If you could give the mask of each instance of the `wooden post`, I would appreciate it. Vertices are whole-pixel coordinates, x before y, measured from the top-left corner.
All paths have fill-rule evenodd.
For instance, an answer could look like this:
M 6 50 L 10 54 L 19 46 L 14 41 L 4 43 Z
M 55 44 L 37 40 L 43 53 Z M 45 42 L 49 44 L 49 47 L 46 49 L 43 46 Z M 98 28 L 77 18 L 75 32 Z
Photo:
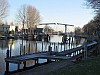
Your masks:
M 48 49 L 48 53 L 49 51 L 51 55 L 52 49 L 52 48 L 49 44 Z
M 64 52 L 65 50 L 65 42 L 64 44 Z
M 35 60 L 35 66 L 36 64 L 36 58 Z
M 30 42 L 29 44 L 29 48 L 28 55 L 30 52 Z
M 55 50 L 55 42 L 54 44 L 54 52 Z
M 11 53 L 12 47 L 10 44 L 10 56 L 11 58 Z
M 43 51 L 43 41 L 42 43 L 42 53 Z
M 25 45 L 24 47 L 24 56 L 25 54 Z
M 22 45 L 20 43 L 20 56 L 21 54 L 22 46 L 21 48 Z
M 72 45 L 74 42 L 74 37 L 72 37 Z
M 61 52 L 62 50 L 62 42 L 61 44 Z
M 37 66 L 39 63 L 38 58 L 37 60 Z
M 17 67 L 18 71 L 20 68 L 20 64 L 18 64 L 18 69 Z
M 69 36 L 69 48 L 71 43 L 71 38 Z
M 35 65 L 38 65 L 38 59 L 39 58 L 35 59 Z
M 37 52 L 37 41 L 36 44 L 36 48 L 35 52 Z
M 9 73 L 9 63 L 10 62 L 6 61 L 6 71 L 5 72 L 6 74 Z M 9 58 L 9 50 L 7 50 L 6 57 L 7 58 Z
M 56 52 L 58 52 L 58 49 L 56 45 Z
M 65 43 L 65 50 L 67 50 L 67 43 Z
M 52 49 L 52 48 L 49 44 L 48 49 L 48 53 L 49 51 L 51 55 Z M 50 62 L 52 60 L 48 59 L 47 58 L 47 62 Z
M 23 62 L 24 66 L 23 69 L 27 68 L 26 67 L 26 61 Z
M 50 41 L 50 45 L 51 47 L 51 43 Z

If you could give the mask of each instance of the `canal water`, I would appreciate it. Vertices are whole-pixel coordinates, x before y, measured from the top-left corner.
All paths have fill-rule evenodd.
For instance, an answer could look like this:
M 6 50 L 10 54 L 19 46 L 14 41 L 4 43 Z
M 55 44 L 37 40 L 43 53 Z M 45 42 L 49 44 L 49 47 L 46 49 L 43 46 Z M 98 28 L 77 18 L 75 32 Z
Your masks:
M 0 40 L 0 75 L 4 75 L 5 69 L 5 61 L 4 60 L 6 56 L 7 49 L 9 49 L 11 52 L 11 56 L 21 55 L 20 54 L 20 50 L 21 52 L 21 54 L 28 53 L 26 54 L 30 53 L 33 53 L 45 51 L 48 51 L 48 46 L 50 45 L 51 46 L 53 51 L 58 51 L 58 52 L 66 50 L 73 48 L 77 47 L 76 46 L 76 41 L 74 38 L 74 42 L 72 46 L 68 46 L 70 45 L 68 44 L 65 45 L 61 44 L 62 40 L 62 36 L 54 35 L 52 37 L 51 35 L 50 43 L 38 41 L 30 41 L 24 40 L 22 41 L 21 39 L 15 40 L 9 39 L 11 40 Z M 17 65 L 15 64 L 10 64 L 10 71 L 17 70 Z M 30 66 L 35 63 L 34 62 L 33 60 L 28 62 L 27 61 L 27 66 Z M 41 59 L 40 58 L 39 63 L 45 62 L 47 60 L 43 59 Z M 23 67 L 23 64 L 20 66 Z M 24 48 L 24 52 L 23 50 Z

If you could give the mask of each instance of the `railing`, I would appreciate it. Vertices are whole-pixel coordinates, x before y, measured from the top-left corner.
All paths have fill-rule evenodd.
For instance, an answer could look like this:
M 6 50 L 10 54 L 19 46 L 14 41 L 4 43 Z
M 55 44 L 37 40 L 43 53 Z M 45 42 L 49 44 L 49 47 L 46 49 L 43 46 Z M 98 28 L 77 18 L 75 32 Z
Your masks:
M 59 52 L 53 53 L 55 51 L 52 51 L 52 47 L 49 45 L 47 54 L 45 53 L 41 53 L 35 54 L 37 53 L 24 55 L 19 56 L 15 56 L 11 57 L 9 56 L 10 54 L 9 50 L 7 50 L 7 57 L 5 58 L 6 66 L 6 72 L 4 73 L 9 73 L 9 63 L 13 63 L 11 62 L 19 64 L 18 65 L 18 70 L 20 69 L 20 65 L 22 61 L 24 65 L 24 69 L 26 66 L 26 61 L 31 60 L 35 60 L 35 63 L 36 61 L 38 65 L 38 59 L 40 58 L 44 58 L 50 61 L 51 59 L 60 60 L 64 59 L 62 60 L 66 59 L 67 60 L 73 58 L 74 59 L 78 57 L 76 56 L 81 54 L 85 56 L 83 57 L 86 57 L 88 50 L 89 50 L 95 46 L 96 44 L 97 46 L 97 42 L 93 41 L 92 43 L 83 45 L 79 47 L 67 50 Z M 68 55 L 70 55 L 70 57 L 73 53 L 73 56 L 69 58 Z

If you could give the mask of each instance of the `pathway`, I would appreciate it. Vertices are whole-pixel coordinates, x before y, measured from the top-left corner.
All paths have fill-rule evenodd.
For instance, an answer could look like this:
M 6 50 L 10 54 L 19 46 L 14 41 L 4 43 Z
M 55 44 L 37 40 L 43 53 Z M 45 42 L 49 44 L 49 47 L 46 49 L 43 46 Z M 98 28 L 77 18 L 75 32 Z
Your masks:
M 11 75 L 46 75 L 51 72 L 62 68 L 65 66 L 70 66 L 68 65 L 75 64 L 70 61 L 64 60 L 61 61 L 53 62 L 49 64 L 44 65 L 34 68 L 30 70 L 25 71 L 14 74 Z

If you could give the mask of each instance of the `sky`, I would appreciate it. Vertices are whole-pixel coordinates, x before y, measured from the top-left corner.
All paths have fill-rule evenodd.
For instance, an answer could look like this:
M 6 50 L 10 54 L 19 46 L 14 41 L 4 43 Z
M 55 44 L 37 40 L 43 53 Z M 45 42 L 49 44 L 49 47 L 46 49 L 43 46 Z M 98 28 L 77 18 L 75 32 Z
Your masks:
M 8 0 L 9 2 L 10 7 L 9 8 L 9 15 L 6 20 L 8 22 L 15 22 L 16 18 L 16 15 L 21 6 L 25 4 L 31 5 L 35 7 L 40 13 L 41 21 L 41 23 L 63 23 L 67 24 L 74 25 L 74 27 L 82 27 L 90 21 L 94 16 L 93 10 L 92 9 L 88 9 L 86 5 L 85 7 L 85 2 L 86 4 L 85 0 Z M 57 29 L 55 30 L 59 30 L 59 29 L 63 30 L 64 26 L 63 27 L 61 26 L 51 26 Z

